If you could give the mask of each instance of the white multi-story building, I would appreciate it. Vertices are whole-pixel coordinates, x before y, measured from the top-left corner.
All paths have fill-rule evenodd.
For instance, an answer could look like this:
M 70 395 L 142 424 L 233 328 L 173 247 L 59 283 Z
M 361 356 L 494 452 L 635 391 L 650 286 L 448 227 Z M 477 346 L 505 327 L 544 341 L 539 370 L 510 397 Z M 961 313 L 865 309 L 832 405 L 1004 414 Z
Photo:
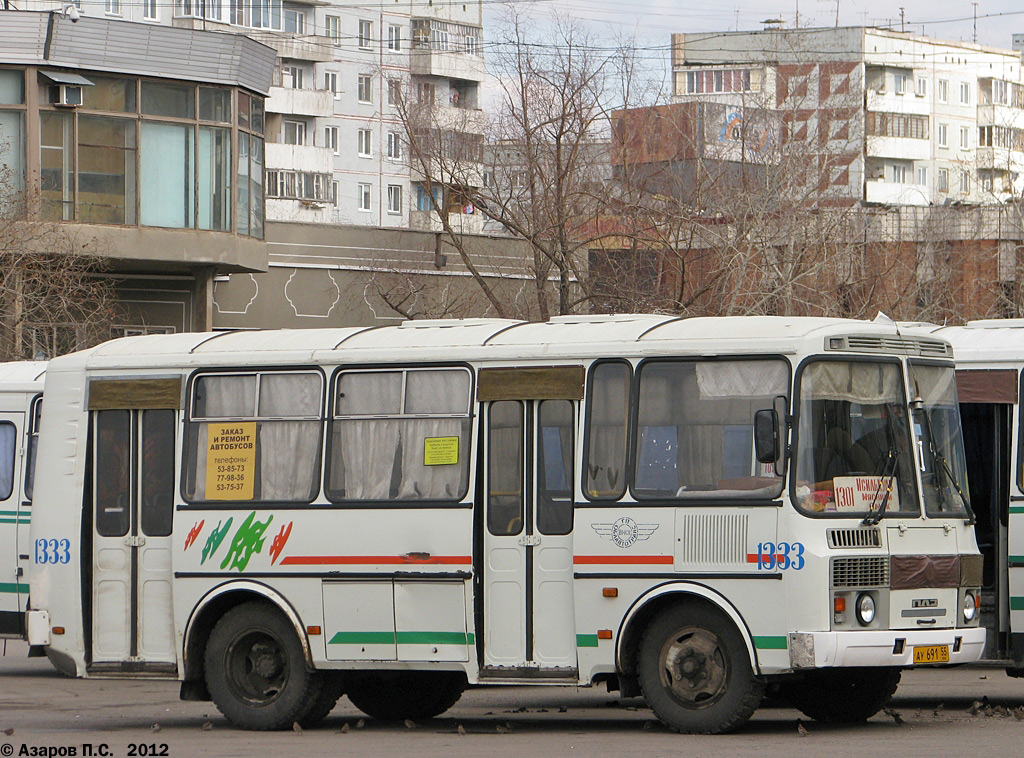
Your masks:
M 481 139 L 483 119 L 466 113 L 479 111 L 478 91 L 485 75 L 481 0 L 457 4 L 433 4 L 402 0 L 389 6 L 345 4 L 339 0 L 176 0 L 172 4 L 148 0 L 75 0 L 79 14 L 196 29 L 243 33 L 274 48 L 278 55 L 275 83 L 266 102 L 266 210 L 268 220 L 348 224 L 402 228 L 429 228 L 430 201 L 408 161 L 399 98 L 431 102 L 437 111 L 434 121 L 460 124 L 462 129 L 477 128 Z M 26 0 L 22 5 L 39 11 L 63 7 L 65 0 Z M 461 226 L 474 232 L 475 219 L 467 217 Z M 182 66 L 188 68 L 190 51 L 181 50 Z
M 1024 80 L 1019 52 L 961 42 L 944 41 L 866 26 L 688 34 L 673 34 L 674 102 L 718 102 L 727 107 L 711 111 L 722 119 L 721 130 L 712 125 L 703 131 L 727 142 L 743 132 L 730 127 L 730 122 L 742 122 L 744 107 L 776 110 L 782 142 L 805 138 L 834 153 L 828 192 L 870 204 L 927 206 L 947 202 L 976 203 L 1003 202 L 1024 190 Z

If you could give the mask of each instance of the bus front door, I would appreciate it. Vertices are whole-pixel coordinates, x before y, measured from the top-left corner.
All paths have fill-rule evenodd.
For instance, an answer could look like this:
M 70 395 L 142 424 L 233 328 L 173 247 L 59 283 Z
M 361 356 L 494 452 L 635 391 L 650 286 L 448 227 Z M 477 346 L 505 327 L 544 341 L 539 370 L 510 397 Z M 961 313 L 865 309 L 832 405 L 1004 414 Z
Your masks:
M 483 658 L 481 670 L 482 678 L 575 678 L 577 674 L 573 593 L 573 484 L 572 469 L 577 403 L 569 400 L 500 400 L 484 405 L 487 434 L 485 477 L 483 583 Z
M 172 550 L 171 541 L 174 493 L 175 410 L 167 409 L 146 410 L 100 410 L 93 413 L 93 533 L 90 671 L 149 671 L 172 674 L 177 671 L 172 612 Z

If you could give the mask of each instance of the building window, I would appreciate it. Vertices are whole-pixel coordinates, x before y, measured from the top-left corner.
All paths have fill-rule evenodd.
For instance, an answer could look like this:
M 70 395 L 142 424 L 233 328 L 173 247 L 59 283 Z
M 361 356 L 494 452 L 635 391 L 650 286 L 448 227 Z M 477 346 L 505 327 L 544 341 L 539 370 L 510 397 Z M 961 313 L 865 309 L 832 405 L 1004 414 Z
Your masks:
M 401 141 L 398 133 L 394 132 L 388 132 L 387 137 L 387 156 L 389 159 L 396 160 L 401 159 Z
M 424 105 L 432 105 L 435 101 L 435 86 L 433 83 L 425 82 L 420 82 L 417 86 L 417 103 Z
M 993 130 L 993 126 L 984 126 L 979 127 L 978 146 L 981 147 L 992 147 Z
M 324 88 L 332 93 L 336 100 L 339 96 L 338 81 L 338 74 L 335 72 L 325 72 L 324 77 Z
M 338 204 L 339 188 L 339 181 L 331 181 L 331 202 L 336 208 Z
M 304 34 L 305 13 L 295 9 L 284 8 L 284 26 L 283 31 L 287 33 L 300 34 Z
M 1006 81 L 998 80 L 992 80 L 992 102 L 998 104 L 1008 104 L 1008 85 Z
M 401 84 L 400 80 L 391 77 L 388 81 L 388 104 L 393 106 L 401 104 Z
M 949 174 L 948 169 L 943 168 L 938 170 L 937 175 L 937 190 L 944 193 L 949 191 Z
M 969 193 L 970 189 L 970 176 L 969 171 L 965 170 L 960 170 L 960 179 L 959 184 L 961 193 Z
M 393 51 L 401 51 L 401 26 L 395 25 L 388 25 L 388 50 Z
M 979 177 L 982 189 L 987 192 L 992 192 L 994 185 L 993 176 L 992 172 L 985 172 Z
M 916 170 L 916 175 L 917 181 L 915 182 L 919 185 L 928 185 L 928 171 L 927 167 L 918 167 Z
M 970 87 L 969 83 L 965 82 L 960 82 L 960 103 L 966 105 L 970 104 Z
M 283 143 L 291 145 L 306 145 L 306 124 L 301 121 L 284 120 L 282 128 Z
M 948 103 L 948 80 L 939 79 L 938 82 L 938 98 L 940 102 L 944 103 Z
M 686 72 L 686 92 L 690 94 L 702 93 L 741 92 L 760 91 L 760 70 L 748 69 L 726 69 L 722 70 L 702 70 Z
M 478 42 L 476 36 L 466 36 L 464 39 L 464 47 L 466 54 L 477 55 L 478 51 Z
M 120 0 L 105 0 L 105 13 L 109 15 L 121 15 L 121 5 Z
M 928 116 L 922 116 L 882 112 L 867 112 L 866 117 L 866 132 L 868 136 L 894 137 L 920 139 L 925 139 L 929 137 L 928 129 L 929 123 Z
M 358 199 L 359 205 L 358 207 L 360 211 L 371 211 L 371 185 L 369 184 L 360 183 L 358 186 Z
M 371 49 L 372 45 L 372 22 L 367 20 L 360 20 L 358 24 L 358 47 L 361 49 Z
M 336 46 L 341 44 L 341 19 L 337 16 L 327 15 L 325 18 L 325 32 L 327 37 L 329 37 Z
M 303 68 L 293 65 L 283 65 L 281 71 L 281 87 L 286 88 L 301 89 L 303 86 Z
M 329 194 L 332 190 L 331 178 L 329 174 L 297 171 L 269 170 L 266 173 L 267 182 L 266 187 L 267 196 L 273 198 L 294 199 L 322 203 L 330 201 Z
M 417 200 L 417 210 L 423 212 L 432 211 L 440 205 L 440 187 L 434 187 L 430 188 L 430 192 L 423 184 L 418 184 L 416 188 Z
M 906 91 L 907 87 L 908 77 L 906 74 L 894 74 L 894 92 L 898 95 L 903 95 Z
M 945 124 L 938 124 L 938 146 L 942 148 L 948 147 L 948 126 Z
M 372 103 L 371 79 L 371 75 L 364 75 L 362 74 L 358 76 L 358 82 L 357 91 L 358 101 L 362 103 Z
M 892 179 L 893 183 L 902 184 L 906 184 L 906 167 L 902 165 L 892 165 Z
M 358 132 L 358 155 L 361 157 L 372 157 L 372 132 L 368 129 L 360 129 Z
M 331 149 L 336 155 L 339 154 L 339 142 L 338 138 L 339 130 L 337 126 L 327 126 L 324 130 L 324 146 Z
M 399 185 L 388 185 L 387 190 L 388 213 L 395 214 L 400 214 L 402 211 L 402 187 Z
M 157 4 L 156 0 L 143 0 L 143 10 L 144 18 L 148 20 L 155 20 L 158 18 L 157 13 Z
M 960 147 L 963 149 L 970 149 L 969 138 L 969 127 L 963 126 L 960 129 Z
M 927 79 L 923 78 L 918 78 L 916 81 L 916 95 L 923 97 L 927 95 L 927 87 L 928 83 Z

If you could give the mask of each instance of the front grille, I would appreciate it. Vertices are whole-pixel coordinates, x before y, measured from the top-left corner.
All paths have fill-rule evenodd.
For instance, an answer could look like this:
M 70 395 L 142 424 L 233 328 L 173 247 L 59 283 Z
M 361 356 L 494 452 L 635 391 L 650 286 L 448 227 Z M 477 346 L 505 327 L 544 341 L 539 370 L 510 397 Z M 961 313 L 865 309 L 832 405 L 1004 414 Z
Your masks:
M 833 558 L 831 564 L 831 584 L 833 588 L 885 587 L 889 585 L 889 556 L 865 557 Z
M 885 353 L 951 358 L 952 350 L 948 343 L 940 340 L 921 338 L 897 337 L 887 337 L 863 335 L 850 335 L 842 339 L 845 343 L 842 348 L 831 347 L 835 338 L 826 338 L 826 349 L 843 349 L 856 352 Z
M 881 547 L 880 529 L 860 529 L 828 529 L 826 533 L 829 547 L 835 549 L 862 548 L 877 548 Z

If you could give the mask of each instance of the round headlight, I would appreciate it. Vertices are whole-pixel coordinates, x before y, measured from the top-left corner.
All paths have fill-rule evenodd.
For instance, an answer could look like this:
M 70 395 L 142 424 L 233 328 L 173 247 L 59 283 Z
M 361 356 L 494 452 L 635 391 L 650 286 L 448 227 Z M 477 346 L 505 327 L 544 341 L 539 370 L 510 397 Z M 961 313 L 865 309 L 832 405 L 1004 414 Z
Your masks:
M 875 607 L 875 602 L 872 596 L 866 593 L 864 593 L 858 596 L 855 607 L 855 611 L 858 622 L 864 626 L 871 624 L 875 617 L 876 610 Z
M 966 622 L 970 622 L 974 620 L 977 610 L 976 600 L 974 594 L 969 591 L 965 593 L 963 604 L 963 617 Z

